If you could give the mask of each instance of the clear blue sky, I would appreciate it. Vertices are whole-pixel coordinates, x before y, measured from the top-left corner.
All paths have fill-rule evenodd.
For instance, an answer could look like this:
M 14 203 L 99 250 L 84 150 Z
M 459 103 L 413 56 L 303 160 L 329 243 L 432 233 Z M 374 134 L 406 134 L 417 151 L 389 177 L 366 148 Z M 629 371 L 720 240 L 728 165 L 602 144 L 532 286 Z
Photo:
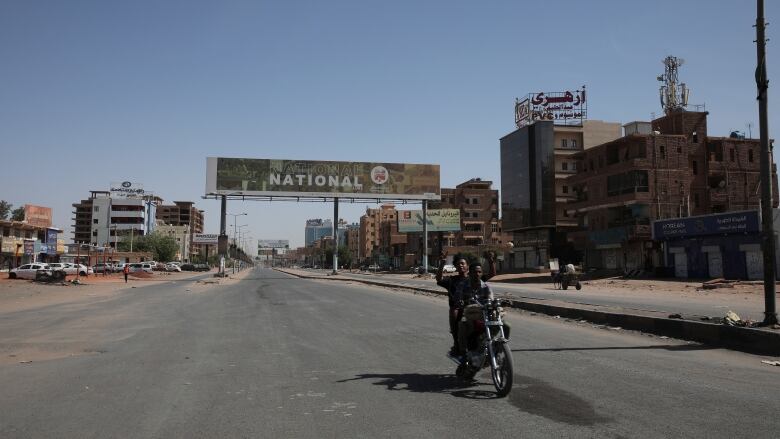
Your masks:
M 514 130 L 513 99 L 537 91 L 564 91 L 588 85 L 590 118 L 624 123 L 661 114 L 656 77 L 664 72 L 661 60 L 669 54 L 686 59 L 679 78 L 691 88 L 690 103 L 707 105 L 710 135 L 727 135 L 733 130 L 758 132 L 755 70 L 755 2 L 682 0 L 645 2 L 560 0 L 555 2 L 426 0 L 280 1 L 79 1 L 6 0 L 0 3 L 0 198 L 18 205 L 29 203 L 53 207 L 55 225 L 71 232 L 72 204 L 118 180 L 138 181 L 167 201 L 194 200 L 206 213 L 206 232 L 218 232 L 219 202 L 203 199 L 206 156 L 428 163 L 441 164 L 441 185 L 448 188 L 475 176 L 490 180 L 500 189 L 499 138 Z M 333 218 L 332 204 L 299 203 L 231 202 L 227 211 L 249 213 L 242 221 L 255 239 L 289 239 L 293 245 L 302 245 L 306 218 Z M 780 78 L 780 36 L 772 25 L 767 30 L 769 79 Z M 770 136 L 778 137 L 778 82 L 770 81 Z M 353 223 L 368 205 L 341 205 L 340 216 Z M 767 0 L 766 21 L 780 23 L 780 6 Z

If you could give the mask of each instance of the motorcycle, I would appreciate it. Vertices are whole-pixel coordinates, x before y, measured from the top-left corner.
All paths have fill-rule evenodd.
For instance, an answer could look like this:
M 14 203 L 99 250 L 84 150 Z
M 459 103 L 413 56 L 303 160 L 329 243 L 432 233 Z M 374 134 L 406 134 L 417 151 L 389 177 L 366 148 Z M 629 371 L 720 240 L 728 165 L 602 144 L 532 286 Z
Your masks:
M 479 315 L 473 316 L 474 332 L 478 338 L 476 349 L 467 351 L 465 359 L 460 362 L 455 373 L 457 377 L 465 381 L 472 381 L 477 372 L 486 367 L 490 366 L 492 379 L 499 397 L 507 396 L 512 387 L 513 379 L 513 358 L 505 334 L 501 306 L 503 302 L 497 298 L 468 306 L 464 313 L 467 318 L 472 317 L 467 315 L 468 312 L 481 312 L 481 320 Z

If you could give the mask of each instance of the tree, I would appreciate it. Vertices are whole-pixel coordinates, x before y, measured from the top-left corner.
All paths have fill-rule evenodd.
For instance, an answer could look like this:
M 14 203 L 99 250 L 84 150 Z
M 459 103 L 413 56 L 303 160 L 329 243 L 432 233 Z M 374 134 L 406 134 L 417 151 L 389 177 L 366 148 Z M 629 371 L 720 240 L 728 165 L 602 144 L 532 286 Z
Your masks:
M 0 200 L 0 220 L 7 220 L 12 208 L 12 204 L 11 204 L 4 200 Z
M 146 252 L 151 252 L 155 261 L 166 262 L 173 260 L 179 250 L 179 245 L 173 237 L 156 232 L 147 235 L 133 236 L 133 251 Z M 118 244 L 118 251 L 130 251 L 130 236 L 126 234 Z
M 25 210 L 23 206 L 13 210 L 11 213 L 11 220 L 14 221 L 24 221 L 25 217 Z
M 350 251 L 348 247 L 344 246 L 339 246 L 337 256 L 338 254 L 338 263 L 340 266 L 349 267 L 352 261 L 352 256 Z M 326 268 L 332 268 L 332 264 L 333 252 L 332 248 L 327 248 L 325 251 L 325 261 L 322 265 Z

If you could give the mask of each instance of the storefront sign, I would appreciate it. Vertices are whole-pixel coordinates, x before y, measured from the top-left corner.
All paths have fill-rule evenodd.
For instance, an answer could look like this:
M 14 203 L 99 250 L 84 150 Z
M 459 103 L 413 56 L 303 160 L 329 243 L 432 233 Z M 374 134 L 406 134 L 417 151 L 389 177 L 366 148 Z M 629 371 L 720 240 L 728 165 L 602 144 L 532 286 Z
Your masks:
M 425 164 L 381 163 L 293 160 L 282 160 L 209 157 L 207 161 L 206 194 L 265 196 L 376 198 L 440 200 L 439 165 Z
M 439 232 L 460 231 L 460 211 L 457 209 L 432 209 L 427 211 L 427 232 Z M 405 210 L 403 211 L 398 211 L 398 233 L 423 232 L 423 210 Z
M 24 254 L 27 255 L 31 255 L 35 254 L 35 241 L 33 240 L 24 240 Z
M 654 221 L 653 226 L 653 239 L 660 240 L 674 238 L 684 238 L 693 236 L 712 235 L 736 233 L 758 233 L 760 229 L 759 216 L 757 211 L 741 211 L 718 214 Z
M 585 86 L 580 90 L 560 92 L 542 92 L 529 94 L 527 98 L 522 100 L 516 100 L 515 107 L 515 118 L 516 126 L 520 128 L 537 120 L 547 120 L 566 123 L 579 122 L 587 118 L 587 107 Z

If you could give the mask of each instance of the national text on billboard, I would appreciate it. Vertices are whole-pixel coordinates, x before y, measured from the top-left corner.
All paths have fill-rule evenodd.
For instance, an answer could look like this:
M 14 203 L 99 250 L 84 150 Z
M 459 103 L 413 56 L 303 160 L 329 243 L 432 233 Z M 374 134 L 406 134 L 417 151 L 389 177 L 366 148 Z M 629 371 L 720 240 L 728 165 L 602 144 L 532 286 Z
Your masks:
M 265 196 L 357 198 L 383 198 L 429 200 L 440 200 L 439 165 L 423 164 L 348 162 L 208 157 L 206 194 Z

